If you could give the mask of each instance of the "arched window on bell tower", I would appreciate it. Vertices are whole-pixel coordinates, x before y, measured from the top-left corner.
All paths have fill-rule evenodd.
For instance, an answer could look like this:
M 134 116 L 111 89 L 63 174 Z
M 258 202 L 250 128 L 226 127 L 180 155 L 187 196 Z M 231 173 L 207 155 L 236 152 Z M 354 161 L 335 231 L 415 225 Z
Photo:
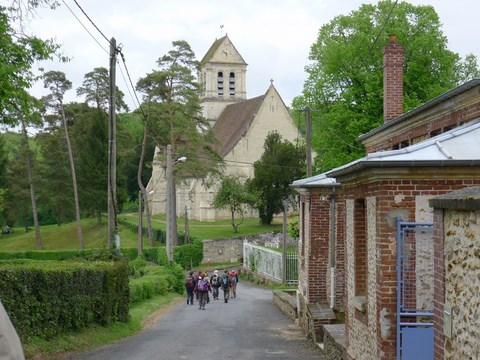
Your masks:
M 219 71 L 217 75 L 217 92 L 218 96 L 223 96 L 224 92 L 224 87 L 223 72 Z
M 234 97 L 235 95 L 235 74 L 234 72 L 230 72 L 229 79 L 229 93 L 231 97 Z

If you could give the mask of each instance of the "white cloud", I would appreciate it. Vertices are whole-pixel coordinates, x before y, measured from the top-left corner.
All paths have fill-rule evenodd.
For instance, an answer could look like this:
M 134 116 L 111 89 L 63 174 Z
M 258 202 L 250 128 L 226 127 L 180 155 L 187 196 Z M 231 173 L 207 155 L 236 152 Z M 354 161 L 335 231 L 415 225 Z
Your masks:
M 247 81 L 247 95 L 251 97 L 263 94 L 270 84 L 269 80 L 273 77 L 277 88 L 288 106 L 294 97 L 300 94 L 306 79 L 304 71 L 311 45 L 315 42 L 320 28 L 338 15 L 347 15 L 360 7 L 362 3 L 376 3 L 368 0 L 248 0 L 236 1 L 214 0 L 149 1 L 145 0 L 104 0 L 100 1 L 80 1 L 81 6 L 109 40 L 113 35 L 122 45 L 133 83 L 156 67 L 155 61 L 170 50 L 172 41 L 182 39 L 190 43 L 198 59 L 202 58 L 215 39 L 227 33 L 248 64 Z M 64 5 L 54 11 L 45 9 L 39 11 L 40 17 L 32 21 L 32 30 L 42 37 L 51 37 L 64 44 L 64 53 L 73 58 L 69 64 L 45 64 L 45 68 L 65 71 L 75 89 L 80 86 L 84 75 L 95 67 L 108 67 L 108 43 L 88 21 L 72 0 L 64 0 L 92 34 L 100 42 L 99 46 Z M 480 3 L 469 0 L 410 0 L 413 5 L 430 4 L 434 6 L 443 24 L 443 30 L 449 41 L 450 49 L 463 55 L 470 53 L 480 56 L 480 45 L 472 28 L 480 9 Z M 126 86 L 119 72 L 117 79 L 119 87 L 127 94 Z M 40 96 L 44 93 L 42 85 L 34 88 L 34 95 Z M 71 91 L 71 98 L 75 97 L 75 91 Z

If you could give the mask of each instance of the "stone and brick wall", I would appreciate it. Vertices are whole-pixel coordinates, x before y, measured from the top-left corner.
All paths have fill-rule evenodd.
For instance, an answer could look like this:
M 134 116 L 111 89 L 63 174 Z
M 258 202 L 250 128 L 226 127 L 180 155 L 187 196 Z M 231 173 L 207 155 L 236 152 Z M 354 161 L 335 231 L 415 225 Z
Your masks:
M 396 355 L 396 233 L 395 219 L 399 216 L 405 221 L 433 221 L 433 210 L 428 204 L 428 199 L 466 186 L 480 183 L 480 179 L 468 179 L 462 180 L 457 178 L 450 180 L 446 179 L 438 180 L 383 180 L 345 188 L 346 218 L 346 296 L 345 303 L 347 350 L 349 358 L 358 360 L 383 359 L 394 359 Z M 368 273 L 367 292 L 364 299 L 359 298 L 356 292 L 355 225 L 355 203 L 356 199 L 364 199 L 366 207 L 367 235 L 367 257 L 366 265 Z M 427 306 L 432 307 L 433 287 L 432 268 L 433 246 L 418 247 L 422 259 L 418 266 L 424 270 L 418 272 L 425 289 L 417 292 L 417 300 Z
M 203 263 L 207 263 L 209 261 L 213 263 L 222 263 L 237 262 L 243 258 L 243 247 L 244 237 L 240 238 L 221 239 L 213 240 L 207 240 L 203 241 Z
M 340 199 L 342 194 L 332 194 L 332 187 L 326 187 L 313 193 L 302 193 L 300 197 L 300 221 L 301 227 L 300 231 L 299 252 L 300 257 L 299 268 L 299 323 L 306 333 L 312 330 L 312 322 L 311 315 L 307 309 L 310 304 L 329 304 L 331 300 L 331 254 L 330 250 L 331 242 L 331 219 L 332 203 L 335 204 L 335 219 L 334 230 L 343 225 L 343 218 L 340 212 L 342 205 Z M 335 255 L 334 282 L 333 290 L 335 295 L 334 306 L 338 309 L 343 309 L 344 289 L 344 249 L 343 236 L 335 231 L 335 244 Z
M 434 360 L 455 359 L 480 359 L 480 349 L 478 342 L 480 335 L 480 216 L 480 187 L 471 187 L 433 199 L 431 203 L 435 208 L 434 233 L 435 243 L 435 290 L 434 313 Z M 444 332 L 444 305 L 451 309 L 451 334 Z

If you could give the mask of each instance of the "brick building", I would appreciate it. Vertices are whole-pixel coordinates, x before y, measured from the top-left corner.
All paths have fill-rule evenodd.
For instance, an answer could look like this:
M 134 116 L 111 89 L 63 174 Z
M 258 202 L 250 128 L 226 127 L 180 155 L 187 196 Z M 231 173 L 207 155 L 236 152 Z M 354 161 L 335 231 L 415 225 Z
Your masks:
M 400 342 L 406 352 L 407 337 L 398 340 L 397 295 L 397 220 L 418 223 L 433 222 L 433 210 L 429 205 L 429 199 L 456 190 L 480 184 L 480 80 L 476 79 L 462 85 L 405 114 L 401 113 L 402 77 L 397 75 L 403 64 L 403 47 L 393 39 L 384 49 L 384 110 L 385 124 L 360 137 L 368 156 L 325 173 L 310 178 L 295 181 L 292 185 L 300 194 L 300 249 L 299 282 L 300 322 L 307 331 L 317 331 L 322 321 L 317 322 L 312 330 L 312 314 L 308 310 L 314 303 L 326 303 L 345 312 L 346 353 L 349 359 L 396 359 Z M 414 239 L 413 248 L 418 259 L 413 274 L 415 282 L 411 287 L 414 305 L 428 313 L 433 309 L 433 236 Z

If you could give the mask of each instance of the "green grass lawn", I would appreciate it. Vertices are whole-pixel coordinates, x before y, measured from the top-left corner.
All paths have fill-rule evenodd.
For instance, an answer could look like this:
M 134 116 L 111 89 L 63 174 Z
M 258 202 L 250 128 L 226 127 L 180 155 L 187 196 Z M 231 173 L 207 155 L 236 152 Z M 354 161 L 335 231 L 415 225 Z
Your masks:
M 41 226 L 40 230 L 43 248 L 45 250 L 57 250 L 78 249 L 79 245 L 76 222 L 59 225 L 49 225 Z M 27 233 L 24 228 L 14 228 L 14 233 L 9 235 L 0 235 L 0 251 L 22 251 L 35 250 L 35 232 L 32 227 Z M 85 248 L 101 248 L 107 246 L 108 229 L 106 219 L 99 225 L 97 219 L 82 219 L 82 229 L 84 240 Z M 120 225 L 119 230 L 122 247 L 133 247 L 137 246 L 137 234 L 121 226 Z M 146 246 L 146 239 L 144 241 Z
M 258 218 L 247 218 L 238 228 L 238 232 L 234 233 L 230 220 L 223 220 L 212 222 L 204 222 L 192 220 L 188 221 L 190 236 L 202 239 L 213 239 L 237 237 L 273 232 L 282 232 L 282 225 L 280 221 L 275 218 L 271 225 L 261 225 Z M 165 215 L 154 215 L 152 218 L 152 227 L 165 230 Z M 126 213 L 118 215 L 128 221 L 137 224 L 138 222 L 138 215 L 135 213 Z M 177 217 L 177 224 L 178 230 L 183 232 L 185 227 L 185 221 L 184 217 Z M 146 222 L 144 221 L 144 227 Z
M 200 239 L 212 239 L 227 238 L 282 231 L 282 224 L 277 221 L 269 225 L 260 225 L 258 219 L 245 219 L 244 223 L 238 228 L 238 233 L 234 233 L 229 220 L 210 222 L 189 221 L 190 236 Z M 58 250 L 79 249 L 76 222 L 59 225 L 49 225 L 41 226 L 40 231 L 44 250 Z M 14 228 L 14 234 L 0 235 L 0 251 L 22 251 L 35 250 L 35 232 L 32 227 L 27 233 L 23 228 Z M 82 226 L 85 248 L 101 248 L 107 246 L 107 237 L 108 231 L 106 218 L 100 225 L 96 219 L 90 218 L 82 220 Z M 137 233 L 119 224 L 121 247 L 137 247 Z M 165 217 L 155 215 L 152 220 L 154 228 L 165 230 Z M 118 217 L 132 223 L 138 223 L 138 217 L 136 213 L 122 213 Z M 177 221 L 178 231 L 184 231 L 184 219 L 180 217 Z M 148 246 L 148 239 L 144 236 L 144 246 Z

